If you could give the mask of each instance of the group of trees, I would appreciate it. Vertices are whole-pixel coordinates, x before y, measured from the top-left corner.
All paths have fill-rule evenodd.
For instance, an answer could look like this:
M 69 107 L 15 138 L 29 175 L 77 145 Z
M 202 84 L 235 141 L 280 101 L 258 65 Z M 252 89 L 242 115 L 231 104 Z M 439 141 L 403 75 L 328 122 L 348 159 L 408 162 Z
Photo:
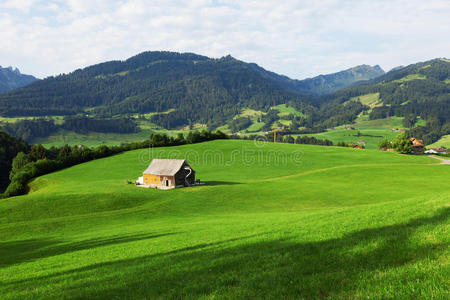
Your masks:
M 387 139 L 385 139 L 381 140 L 378 144 L 378 148 L 383 150 L 389 149 L 393 149 L 397 152 L 404 154 L 408 154 L 412 152 L 413 148 L 413 145 L 411 140 L 408 134 L 406 133 L 399 133 L 392 142 Z
M 252 119 L 251 121 L 250 117 L 238 117 L 240 118 L 236 118 L 229 122 L 229 127 L 233 133 L 244 129 L 248 127 L 252 124 Z
M 83 116 L 84 117 L 79 117 L 69 116 L 64 119 L 64 123 L 60 126 L 65 129 L 74 131 L 78 133 L 87 133 L 90 131 L 108 133 L 129 133 L 138 132 L 139 129 L 136 122 L 129 118 L 100 119 L 91 118 Z
M 22 120 L 11 123 L 0 123 L 0 129 L 3 130 L 13 136 L 24 140 L 28 142 L 35 138 L 46 137 L 56 132 L 59 128 L 55 124 L 53 120 L 46 120 L 41 118 L 34 120 Z
M 19 152 L 28 152 L 30 147 L 27 143 L 22 140 L 13 137 L 4 132 L 0 131 L 0 193 L 4 190 L 9 183 L 9 177 L 8 179 L 9 170 L 11 169 L 11 165 L 14 158 Z
M 9 164 L 5 165 L 0 174 L 6 178 L 5 182 L 10 182 L 2 197 L 8 197 L 20 195 L 27 192 L 27 183 L 33 178 L 71 166 L 92 160 L 113 155 L 125 151 L 143 148 L 154 147 L 171 146 L 194 143 L 218 139 L 225 139 L 229 138 L 222 132 L 201 131 L 203 132 L 191 132 L 185 137 L 182 133 L 175 137 L 170 137 L 166 135 L 156 134 L 152 134 L 149 139 L 139 142 L 129 143 L 118 146 L 110 146 L 102 145 L 96 148 L 89 148 L 65 145 L 61 147 L 52 147 L 48 149 L 39 144 L 34 145 L 30 147 L 27 144 L 8 137 L 7 145 L 11 145 L 8 154 Z M 0 143 L 4 137 L 0 131 Z
M 82 116 L 66 116 L 62 124 L 56 124 L 54 120 L 51 119 L 39 118 L 32 120 L 19 120 L 13 123 L 0 123 L 0 129 L 1 129 L 14 136 L 29 142 L 36 138 L 43 137 L 47 137 L 61 129 L 71 130 L 80 133 L 87 133 L 91 131 L 107 133 L 130 133 L 137 132 L 139 129 L 136 122 L 129 118 L 99 119 Z
M 292 135 L 285 133 L 281 132 L 277 134 L 276 142 L 281 143 L 304 144 L 318 145 L 327 146 L 333 146 L 333 142 L 329 140 L 325 139 L 324 140 L 313 137 L 307 136 L 301 136 L 293 137 Z M 234 135 L 230 138 L 235 139 L 255 140 L 260 138 L 262 136 L 254 135 L 250 135 L 242 137 Z M 274 135 L 272 131 L 271 133 L 264 135 L 264 139 L 268 142 L 274 142 Z

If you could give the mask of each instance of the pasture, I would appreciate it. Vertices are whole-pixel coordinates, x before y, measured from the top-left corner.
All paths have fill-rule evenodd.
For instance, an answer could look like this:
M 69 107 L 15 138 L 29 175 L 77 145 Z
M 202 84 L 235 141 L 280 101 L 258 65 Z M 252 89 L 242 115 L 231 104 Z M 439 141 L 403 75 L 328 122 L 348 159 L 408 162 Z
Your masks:
M 431 158 L 368 150 L 362 151 L 348 148 L 285 144 L 255 144 L 251 141 L 229 140 L 174 147 L 137 150 L 79 165 L 34 179 L 29 195 L 0 200 L 0 294 L 2 299 L 44 298 L 49 299 L 73 298 L 164 299 L 170 298 L 207 299 L 260 298 L 281 299 L 315 298 L 348 299 L 388 298 L 405 299 L 444 298 L 448 296 L 448 243 L 450 168 Z M 165 191 L 141 188 L 124 184 L 127 179 L 136 179 L 154 157 L 186 158 L 206 185 Z

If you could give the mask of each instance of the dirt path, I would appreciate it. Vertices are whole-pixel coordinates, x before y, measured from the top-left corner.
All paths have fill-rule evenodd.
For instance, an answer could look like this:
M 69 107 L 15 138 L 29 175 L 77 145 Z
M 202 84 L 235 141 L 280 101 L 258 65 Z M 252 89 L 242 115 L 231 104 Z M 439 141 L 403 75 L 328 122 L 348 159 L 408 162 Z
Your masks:
M 446 159 L 441 157 L 435 156 L 429 156 L 436 159 L 437 159 L 441 161 L 441 165 L 442 164 L 450 165 L 450 159 Z

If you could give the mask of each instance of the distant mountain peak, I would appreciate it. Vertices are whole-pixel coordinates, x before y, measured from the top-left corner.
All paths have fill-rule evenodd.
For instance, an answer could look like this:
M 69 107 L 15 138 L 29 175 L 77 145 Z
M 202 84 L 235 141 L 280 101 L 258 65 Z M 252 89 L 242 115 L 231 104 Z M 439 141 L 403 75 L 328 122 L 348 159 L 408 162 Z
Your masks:
M 27 85 L 37 80 L 34 76 L 22 74 L 18 68 L 14 68 L 11 66 L 4 68 L 0 66 L 0 93 L 1 93 Z
M 321 75 L 315 77 L 297 81 L 297 87 L 299 92 L 318 95 L 330 94 L 340 89 L 345 88 L 355 83 L 360 81 L 373 79 L 386 73 L 379 65 L 371 66 L 366 64 L 362 64 L 336 73 Z

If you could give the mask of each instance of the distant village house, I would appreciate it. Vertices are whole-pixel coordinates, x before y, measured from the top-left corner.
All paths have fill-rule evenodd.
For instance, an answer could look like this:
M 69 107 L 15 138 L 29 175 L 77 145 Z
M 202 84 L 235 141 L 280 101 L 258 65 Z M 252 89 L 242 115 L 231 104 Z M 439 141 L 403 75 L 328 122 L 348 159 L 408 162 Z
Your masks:
M 417 154 L 424 154 L 424 145 L 422 140 L 419 140 L 413 137 L 410 139 L 413 145 L 413 148 L 412 153 Z
M 426 154 L 447 154 L 447 152 L 446 148 L 442 147 L 438 148 L 433 148 L 425 151 Z

